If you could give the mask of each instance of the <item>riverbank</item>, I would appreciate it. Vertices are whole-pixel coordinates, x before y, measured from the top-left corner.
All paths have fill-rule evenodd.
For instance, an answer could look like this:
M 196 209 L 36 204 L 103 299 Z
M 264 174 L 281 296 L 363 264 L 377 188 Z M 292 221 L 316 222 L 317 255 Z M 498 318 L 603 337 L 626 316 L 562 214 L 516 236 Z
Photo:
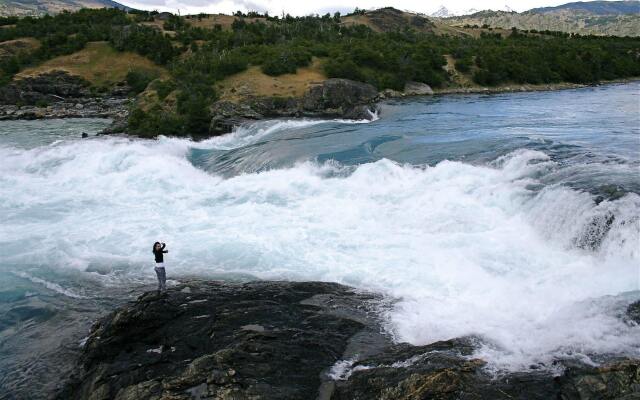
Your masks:
M 461 94 L 475 94 L 479 93 L 494 94 L 502 93 L 525 92 L 530 92 L 551 91 L 576 89 L 588 87 L 599 86 L 614 84 L 622 84 L 636 82 L 640 81 L 640 77 L 626 79 L 608 80 L 590 84 L 579 84 L 564 82 L 560 83 L 542 84 L 510 84 L 493 87 L 471 86 L 473 87 L 459 87 L 439 89 L 434 89 L 434 95 Z
M 551 91 L 584 88 L 595 84 L 577 84 L 565 83 L 530 85 L 503 85 L 495 87 L 476 86 L 433 89 L 424 83 L 410 82 L 403 91 L 386 90 L 378 93 L 371 85 L 344 79 L 329 79 L 313 86 L 300 98 L 277 98 L 246 93 L 232 100 L 220 99 L 210 107 L 211 119 L 208 135 L 197 135 L 198 139 L 221 135 L 230 132 L 237 127 L 248 122 L 277 118 L 322 118 L 373 119 L 378 114 L 380 101 L 398 98 L 411 98 L 420 96 L 464 94 L 494 94 L 503 93 Z M 26 80 L 3 90 L 0 97 L 5 104 L 0 104 L 0 120 L 20 120 L 74 118 L 110 118 L 114 123 L 100 134 L 128 134 L 145 137 L 156 137 L 153 133 L 141 135 L 130 133 L 126 122 L 135 100 L 126 96 L 128 88 L 124 85 L 110 94 L 98 97 L 90 95 L 86 82 L 62 72 L 55 72 Z M 599 82 L 596 86 L 637 82 L 640 78 Z M 16 105 L 25 101 L 30 104 Z
M 24 120 L 47 119 L 76 118 L 103 118 L 120 119 L 127 118 L 129 108 L 131 101 L 126 98 L 83 98 L 72 101 L 62 101 L 53 103 L 45 106 L 29 105 L 0 105 L 0 121 L 5 120 Z
M 72 75 L 65 71 L 53 71 L 17 80 L 0 88 L 0 120 L 22 120 L 45 119 L 74 118 L 105 118 L 120 119 L 127 118 L 131 101 L 129 97 L 130 88 L 124 83 L 114 87 L 110 91 L 100 94 L 93 91 L 89 82 L 78 76 Z
M 473 355 L 482 339 L 474 337 L 455 338 L 422 346 L 413 346 L 406 343 L 395 344 L 383 328 L 377 316 L 387 304 L 382 297 L 333 283 L 311 282 L 276 282 L 262 281 L 239 284 L 194 280 L 180 283 L 163 294 L 148 292 L 97 322 L 86 340 L 74 373 L 57 395 L 58 399 L 100 399 L 137 400 L 162 398 L 183 399 L 383 399 L 550 399 L 616 399 L 637 394 L 640 386 L 640 359 L 613 359 L 596 367 L 573 361 L 558 360 L 553 366 L 537 366 L 528 371 L 492 375 L 485 361 Z M 637 304 L 629 306 L 626 318 L 637 325 Z

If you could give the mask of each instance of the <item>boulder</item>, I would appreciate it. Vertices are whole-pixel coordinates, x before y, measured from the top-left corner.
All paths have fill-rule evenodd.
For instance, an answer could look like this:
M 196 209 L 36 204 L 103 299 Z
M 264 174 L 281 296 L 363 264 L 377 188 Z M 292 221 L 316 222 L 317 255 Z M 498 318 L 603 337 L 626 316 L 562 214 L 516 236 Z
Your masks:
M 369 84 L 345 79 L 328 79 L 321 84 L 310 88 L 301 100 L 301 109 L 305 111 L 318 112 L 326 112 L 332 110 L 348 110 L 356 106 L 369 104 L 377 99 L 377 92 L 375 87 Z
M 234 126 L 239 125 L 250 120 L 255 120 L 262 119 L 264 116 L 257 112 L 247 104 L 241 104 L 228 101 L 217 101 L 211 106 L 210 111 L 212 118 L 210 123 L 209 132 L 210 134 L 215 135 L 230 132 Z
M 410 96 L 413 95 L 433 95 L 434 93 L 431 87 L 425 83 L 417 82 L 406 82 L 403 93 Z
M 388 99 L 402 97 L 405 95 L 403 93 L 392 89 L 385 89 L 379 93 L 379 98 L 382 99 Z

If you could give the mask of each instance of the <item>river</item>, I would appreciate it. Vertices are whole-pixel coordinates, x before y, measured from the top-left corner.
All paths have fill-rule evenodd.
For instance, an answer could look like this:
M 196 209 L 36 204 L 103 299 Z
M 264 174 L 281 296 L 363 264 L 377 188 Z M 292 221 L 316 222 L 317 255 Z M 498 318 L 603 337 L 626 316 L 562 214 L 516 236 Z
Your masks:
M 82 132 L 94 134 L 110 123 L 104 120 L 1 121 L 0 130 L 0 398 L 44 398 L 69 368 L 60 361 L 76 353 L 94 320 L 154 285 L 152 242 L 166 241 L 169 285 L 184 277 L 245 280 L 268 279 L 334 281 L 385 294 L 392 304 L 382 311 L 388 332 L 397 340 L 420 344 L 466 335 L 476 335 L 484 340 L 474 356 L 488 360 L 487 368 L 496 371 L 523 371 L 532 367 L 552 369 L 556 358 L 572 358 L 595 364 L 609 355 L 640 357 L 640 327 L 623 322 L 624 308 L 640 298 L 640 82 L 561 91 L 486 95 L 453 95 L 396 100 L 381 104 L 380 118 L 372 122 L 336 120 L 286 120 L 264 121 L 242 127 L 230 134 L 198 142 L 174 138 L 147 140 L 118 137 L 81 137 Z

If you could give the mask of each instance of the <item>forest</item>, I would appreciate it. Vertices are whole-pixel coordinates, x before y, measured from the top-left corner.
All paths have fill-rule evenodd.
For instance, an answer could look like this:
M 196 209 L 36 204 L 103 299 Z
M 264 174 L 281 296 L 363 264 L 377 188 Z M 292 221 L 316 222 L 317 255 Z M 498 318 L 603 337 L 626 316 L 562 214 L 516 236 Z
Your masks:
M 36 37 L 42 45 L 36 50 L 3 58 L 0 62 L 0 84 L 5 84 L 20 70 L 57 56 L 73 53 L 92 41 L 107 41 L 118 51 L 133 51 L 168 69 L 172 79 L 159 81 L 141 71 L 131 71 L 127 79 L 136 92 L 143 91 L 151 82 L 161 98 L 176 90 L 178 107 L 174 115 L 151 111 L 133 110 L 129 123 L 132 131 L 157 129 L 160 133 L 175 134 L 204 132 L 208 127 L 210 105 L 217 97 L 213 84 L 252 65 L 259 66 L 265 74 L 276 76 L 287 73 L 295 73 L 298 68 L 309 65 L 314 57 L 321 59 L 324 72 L 328 77 L 346 78 L 370 83 L 380 90 L 387 89 L 401 90 L 408 81 L 424 82 L 436 88 L 446 85 L 451 79 L 442 67 L 446 64 L 445 55 L 453 56 L 457 70 L 469 74 L 477 84 L 489 86 L 511 83 L 534 84 L 563 82 L 584 83 L 640 76 L 640 39 L 629 37 L 583 36 L 558 32 L 519 31 L 513 28 L 507 35 L 487 30 L 478 35 L 440 35 L 418 32 L 409 27 L 388 32 L 376 32 L 364 25 L 342 25 L 340 13 L 299 17 L 237 13 L 230 30 L 218 25 L 208 28 L 197 27 L 190 22 L 207 16 L 170 16 L 163 21 L 163 30 L 141 24 L 158 16 L 155 12 L 133 11 L 127 12 L 115 9 L 84 10 L 73 13 L 64 12 L 54 16 L 15 18 L 0 18 L 0 42 L 26 37 Z

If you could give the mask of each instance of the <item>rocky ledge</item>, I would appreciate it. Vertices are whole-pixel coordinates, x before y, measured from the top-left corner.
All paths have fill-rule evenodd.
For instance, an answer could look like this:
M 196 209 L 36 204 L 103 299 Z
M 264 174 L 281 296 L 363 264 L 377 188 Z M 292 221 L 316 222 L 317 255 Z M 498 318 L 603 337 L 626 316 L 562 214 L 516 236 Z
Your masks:
M 0 120 L 35 119 L 70 118 L 126 118 L 130 102 L 127 96 L 129 91 L 128 87 L 124 85 L 115 87 L 111 92 L 98 95 L 90 91 L 90 84 L 81 78 L 62 71 L 53 71 L 41 75 L 20 79 L 0 88 Z
M 213 117 L 210 126 L 209 133 L 213 135 L 230 132 L 236 126 L 249 121 L 267 118 L 296 117 L 326 118 L 367 119 L 372 118 L 377 109 L 375 103 L 378 99 L 378 93 L 374 86 L 365 83 L 344 79 L 328 79 L 317 85 L 313 86 L 300 98 L 291 97 L 287 98 L 258 96 L 248 95 L 240 101 L 233 102 L 224 100 L 218 101 L 212 105 L 210 112 Z
M 190 281 L 181 284 L 164 294 L 148 293 L 97 322 L 90 333 L 74 373 L 58 394 L 58 399 L 174 399 L 489 399 L 637 399 L 640 395 L 640 360 L 621 360 L 599 367 L 566 364 L 564 375 L 556 376 L 540 371 L 506 375 L 496 378 L 484 371 L 484 362 L 471 356 L 478 340 L 471 338 L 461 338 L 420 346 L 393 344 L 382 332 L 375 310 L 385 305 L 380 297 L 333 283 L 256 282 L 242 284 Z M 630 319 L 635 318 L 635 308 L 630 308 Z

